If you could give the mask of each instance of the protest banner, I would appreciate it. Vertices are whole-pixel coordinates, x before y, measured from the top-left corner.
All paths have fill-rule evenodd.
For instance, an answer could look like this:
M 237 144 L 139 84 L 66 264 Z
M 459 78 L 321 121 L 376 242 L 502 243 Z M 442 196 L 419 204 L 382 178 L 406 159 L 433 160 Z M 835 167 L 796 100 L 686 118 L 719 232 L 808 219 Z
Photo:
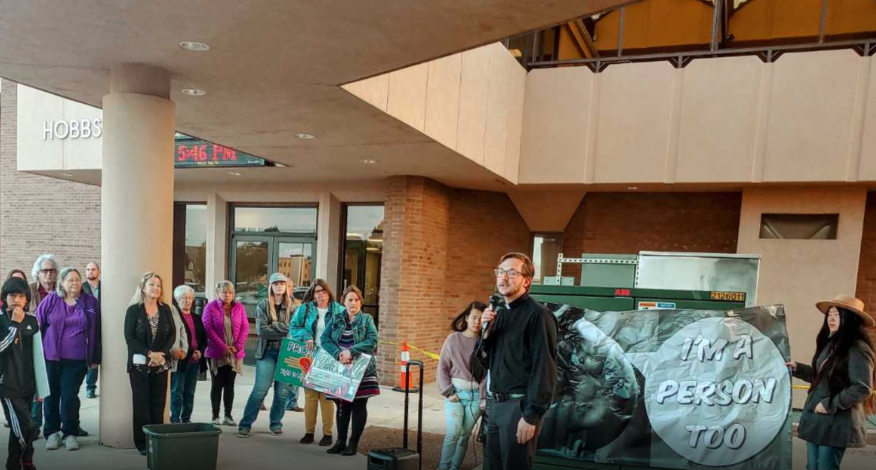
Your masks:
M 790 354 L 783 306 L 749 308 L 735 311 L 659 310 L 621 312 L 598 312 L 562 305 L 548 304 L 559 322 L 558 371 L 560 381 L 552 408 L 547 412 L 539 439 L 539 454 L 602 463 L 659 468 L 689 469 L 715 467 L 740 470 L 789 470 L 791 466 L 791 380 L 785 363 Z
M 296 341 L 286 337 L 282 342 L 276 368 L 275 377 L 276 381 L 296 386 L 302 386 L 304 377 L 309 372 L 312 362 L 312 351 L 306 347 L 306 343 Z
M 304 386 L 313 390 L 325 393 L 330 396 L 351 402 L 355 399 L 356 393 L 371 359 L 370 355 L 363 354 L 356 357 L 351 365 L 342 364 L 322 349 L 319 349 L 315 357 L 311 368 L 304 381 Z

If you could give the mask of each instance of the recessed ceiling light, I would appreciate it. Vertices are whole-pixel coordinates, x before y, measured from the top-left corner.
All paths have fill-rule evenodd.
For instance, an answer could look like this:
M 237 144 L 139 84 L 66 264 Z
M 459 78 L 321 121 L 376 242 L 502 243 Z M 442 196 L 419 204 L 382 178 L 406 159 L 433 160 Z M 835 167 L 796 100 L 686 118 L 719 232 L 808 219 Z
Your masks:
M 186 88 L 181 90 L 184 95 L 191 96 L 203 96 L 207 93 L 204 90 L 196 88 Z
M 183 49 L 188 51 L 199 52 L 205 52 L 210 50 L 210 46 L 205 43 L 193 41 L 183 41 L 178 44 Z
M 360 161 L 362 162 L 360 163 L 367 165 L 373 165 L 379 162 L 376 161 L 378 160 L 370 159 L 364 159 Z
M 232 176 L 241 176 L 242 174 L 243 173 L 233 171 L 229 171 L 228 174 Z
M 635 186 L 630 186 L 626 188 L 629 190 L 636 190 L 639 188 Z
M 316 137 L 314 135 L 306 133 L 297 133 L 299 134 L 295 134 L 295 137 L 299 139 L 308 140 L 313 139 Z

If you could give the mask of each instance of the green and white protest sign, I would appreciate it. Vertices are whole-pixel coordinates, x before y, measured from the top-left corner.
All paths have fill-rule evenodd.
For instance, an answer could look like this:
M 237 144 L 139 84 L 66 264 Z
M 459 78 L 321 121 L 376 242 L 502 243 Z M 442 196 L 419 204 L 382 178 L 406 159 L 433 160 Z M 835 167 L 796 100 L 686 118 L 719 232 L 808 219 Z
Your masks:
M 324 393 L 330 396 L 351 402 L 355 399 L 357 391 L 371 360 L 371 355 L 363 354 L 356 357 L 351 364 L 341 364 L 323 349 L 318 350 L 312 367 L 306 376 L 304 382 L 305 387 Z
M 277 364 L 277 368 L 275 374 L 275 380 L 282 383 L 297 386 L 302 386 L 306 375 L 310 370 L 312 362 L 312 351 L 308 349 L 305 343 L 286 338 L 282 342 Z

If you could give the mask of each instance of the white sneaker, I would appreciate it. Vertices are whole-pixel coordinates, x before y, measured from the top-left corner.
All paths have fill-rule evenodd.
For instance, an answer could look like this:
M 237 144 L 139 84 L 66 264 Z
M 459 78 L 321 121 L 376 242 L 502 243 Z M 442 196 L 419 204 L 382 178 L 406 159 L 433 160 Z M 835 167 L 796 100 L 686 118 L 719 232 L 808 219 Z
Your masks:
M 237 422 L 231 417 L 230 416 L 226 416 L 223 420 L 222 425 L 235 427 L 237 426 Z
M 74 451 L 79 450 L 79 445 L 77 440 L 74 435 L 69 435 L 64 438 L 64 443 L 66 450 L 70 451 Z
M 48 450 L 57 450 L 60 446 L 62 438 L 60 433 L 54 433 L 47 438 L 45 449 Z

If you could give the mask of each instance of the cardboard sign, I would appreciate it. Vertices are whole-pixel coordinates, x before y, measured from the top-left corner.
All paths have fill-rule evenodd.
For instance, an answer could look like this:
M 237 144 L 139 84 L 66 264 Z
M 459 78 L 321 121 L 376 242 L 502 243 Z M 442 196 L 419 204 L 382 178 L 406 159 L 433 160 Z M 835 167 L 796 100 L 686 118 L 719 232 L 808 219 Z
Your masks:
M 371 356 L 363 354 L 354 359 L 353 363 L 349 365 L 342 364 L 322 349 L 319 349 L 314 359 L 313 366 L 305 378 L 304 385 L 306 387 L 346 401 L 351 402 L 355 399 L 356 393 L 366 370 L 371 360 Z

